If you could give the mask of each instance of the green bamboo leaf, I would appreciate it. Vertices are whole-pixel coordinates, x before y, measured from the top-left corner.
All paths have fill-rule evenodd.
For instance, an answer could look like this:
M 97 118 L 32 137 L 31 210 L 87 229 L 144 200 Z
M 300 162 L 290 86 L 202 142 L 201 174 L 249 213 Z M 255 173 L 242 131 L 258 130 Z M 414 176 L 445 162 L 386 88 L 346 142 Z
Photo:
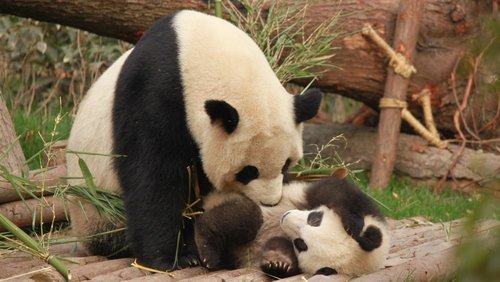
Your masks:
M 93 177 L 87 165 L 83 159 L 79 158 L 78 162 L 83 176 L 87 185 L 87 187 L 94 198 L 97 198 L 97 191 L 96 193 L 97 188 L 93 180 Z

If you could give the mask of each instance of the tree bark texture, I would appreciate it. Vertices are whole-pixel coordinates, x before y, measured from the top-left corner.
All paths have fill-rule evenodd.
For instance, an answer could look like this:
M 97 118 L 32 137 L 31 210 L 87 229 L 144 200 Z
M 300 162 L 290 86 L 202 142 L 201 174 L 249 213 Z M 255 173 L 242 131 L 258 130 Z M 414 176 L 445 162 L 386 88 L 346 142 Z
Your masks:
M 38 226 L 41 222 L 46 223 L 65 221 L 67 220 L 65 213 L 63 199 L 51 197 L 44 197 L 43 200 L 35 199 L 22 200 L 3 204 L 0 204 L 0 212 L 16 225 L 19 227 L 27 227 L 32 226 L 33 223 Z M 5 231 L 4 227 L 0 225 L 0 232 Z
M 55 167 L 51 167 L 46 169 L 30 171 L 28 178 L 31 182 L 39 187 L 46 187 L 64 184 L 66 183 L 65 179 L 60 178 L 67 175 L 67 172 L 65 164 L 62 164 Z M 14 187 L 7 181 L 3 179 L 0 179 L 0 203 L 5 203 L 20 200 L 20 196 L 28 197 L 28 193 L 24 193 L 23 191 L 19 191 Z M 35 191 L 34 194 L 39 197 L 40 193 Z
M 386 76 L 386 59 L 383 54 L 360 34 L 363 25 L 370 22 L 387 42 L 393 42 L 396 17 L 401 0 L 376 0 L 372 1 L 354 0 L 317 0 L 311 2 L 307 14 L 311 30 L 341 9 L 346 15 L 338 22 L 340 31 L 346 33 L 334 45 L 341 47 L 336 53 L 331 62 L 342 69 L 330 69 L 317 81 L 317 86 L 363 102 L 376 110 L 383 92 Z M 411 100 L 410 96 L 421 91 L 424 86 L 431 87 L 433 109 L 438 127 L 443 130 L 455 132 L 452 116 L 456 107 L 448 81 L 454 65 L 474 32 L 479 13 L 491 7 L 491 0 L 428 0 L 425 6 L 423 18 L 420 24 L 420 29 L 414 61 L 418 73 L 412 76 L 407 94 L 410 110 L 415 116 L 421 116 L 420 106 Z M 208 12 L 207 1 L 199 0 L 179 1 L 167 0 L 163 1 L 141 0 L 128 1 L 116 0 L 101 1 L 96 0 L 0 0 L 0 13 L 4 13 L 72 26 L 98 34 L 135 42 L 148 27 L 161 16 L 182 8 L 193 9 Z M 493 113 L 496 108 L 496 103 L 492 103 Z
M 27 169 L 25 157 L 19 142 L 18 142 L 16 134 L 9 112 L 7 108 L 4 100 L 2 96 L 0 96 L 0 164 L 6 167 L 9 172 L 15 175 L 21 175 L 21 173 Z
M 396 158 L 396 152 L 401 123 L 401 108 L 394 107 L 390 108 L 381 108 L 375 155 L 371 171 L 370 183 L 370 187 L 378 189 L 387 187 L 390 181 Z M 393 48 L 398 53 L 402 54 L 410 65 L 413 61 L 413 59 L 419 27 L 419 23 L 422 16 L 425 0 L 408 0 L 401 3 L 400 9 L 396 22 L 397 23 Z M 388 72 L 384 92 L 384 98 L 405 101 L 409 82 L 409 79 L 397 74 L 393 68 L 388 68 Z
M 309 145 L 314 144 L 320 145 L 328 143 L 333 137 L 343 134 L 347 142 L 346 148 L 337 143 L 339 147 L 337 151 L 343 161 L 347 163 L 354 163 L 352 168 L 367 170 L 371 167 L 374 156 L 374 148 L 376 137 L 376 130 L 372 128 L 360 127 L 352 125 L 327 124 L 323 125 L 306 124 L 304 128 L 304 156 L 317 153 L 315 147 Z M 432 179 L 444 177 L 455 154 L 459 149 L 459 145 L 449 145 L 444 149 L 426 146 L 426 141 L 416 135 L 400 134 L 397 150 L 397 157 L 394 169 L 398 172 L 418 179 Z M 452 171 L 457 180 L 477 181 L 481 183 L 482 187 L 490 187 L 498 193 L 500 189 L 500 155 L 465 148 L 457 164 Z M 466 187 L 473 188 L 471 185 Z

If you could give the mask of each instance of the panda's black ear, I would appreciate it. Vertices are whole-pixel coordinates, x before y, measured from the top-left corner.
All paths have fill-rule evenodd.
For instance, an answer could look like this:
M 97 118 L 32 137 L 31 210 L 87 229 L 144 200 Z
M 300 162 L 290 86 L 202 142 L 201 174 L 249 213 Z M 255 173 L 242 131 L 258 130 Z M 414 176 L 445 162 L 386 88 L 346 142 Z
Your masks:
M 317 113 L 319 109 L 321 102 L 322 97 L 321 92 L 317 89 L 309 89 L 303 94 L 294 96 L 294 104 L 295 120 L 297 124 L 310 119 L 314 117 Z
M 220 124 L 225 130 L 229 134 L 233 132 L 237 127 L 239 120 L 239 115 L 236 109 L 231 106 L 231 105 L 224 101 L 218 100 L 207 100 L 205 103 L 205 110 L 209 116 L 212 124 Z

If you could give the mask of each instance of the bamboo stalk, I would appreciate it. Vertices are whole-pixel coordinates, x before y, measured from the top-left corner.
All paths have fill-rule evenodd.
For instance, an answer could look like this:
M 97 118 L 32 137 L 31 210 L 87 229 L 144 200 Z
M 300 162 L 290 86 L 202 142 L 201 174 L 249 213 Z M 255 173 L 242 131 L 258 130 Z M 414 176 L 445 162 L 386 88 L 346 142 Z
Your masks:
M 447 147 L 448 143 L 449 142 L 443 141 L 438 138 L 420 123 L 406 108 L 404 108 L 401 113 L 402 118 L 406 121 L 425 139 L 430 143 L 441 149 Z
M 218 18 L 222 18 L 222 9 L 221 0 L 215 0 L 214 3 L 215 12 L 215 16 L 220 17 Z
M 0 223 L 10 232 L 14 235 L 24 244 L 38 256 L 38 257 L 52 266 L 68 281 L 71 279 L 71 273 L 67 268 L 56 256 L 52 255 L 35 241 L 35 240 L 18 227 L 2 214 L 0 212 Z
M 424 116 L 424 121 L 427 128 L 430 132 L 434 136 L 439 139 L 439 134 L 435 125 L 432 112 L 431 101 L 430 97 L 431 93 L 428 89 L 424 89 L 420 94 L 418 99 L 421 103 Z

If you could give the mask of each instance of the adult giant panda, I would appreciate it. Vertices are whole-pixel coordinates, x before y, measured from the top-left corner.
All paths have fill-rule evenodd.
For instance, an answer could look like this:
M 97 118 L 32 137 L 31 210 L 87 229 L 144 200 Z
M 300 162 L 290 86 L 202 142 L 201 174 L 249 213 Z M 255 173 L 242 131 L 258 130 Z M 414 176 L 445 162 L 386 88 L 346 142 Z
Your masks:
M 189 203 L 189 167 L 195 167 L 201 194 L 205 195 L 212 190 L 225 192 L 238 191 L 257 203 L 264 205 L 274 205 L 281 200 L 283 176 L 289 166 L 302 157 L 301 123 L 317 114 L 322 94 L 314 90 L 300 96 L 293 96 L 286 92 L 273 72 L 260 49 L 244 32 L 224 20 L 197 12 L 185 10 L 166 16 L 155 23 L 143 36 L 133 49 L 123 54 L 93 85 L 80 105 L 68 142 L 68 150 L 75 152 L 85 152 L 94 154 L 67 153 L 68 174 L 72 177 L 81 176 L 78 158 L 83 159 L 89 168 L 98 187 L 123 195 L 126 209 L 127 235 L 116 233 L 93 237 L 84 244 L 92 254 L 106 255 L 118 252 L 128 241 L 133 255 L 144 265 L 162 270 L 198 264 L 193 241 L 192 224 L 180 215 Z M 124 223 L 106 220 L 88 202 L 75 198 L 70 208 L 72 227 L 76 234 L 89 235 L 105 232 Z M 80 184 L 83 180 L 73 179 L 70 184 Z M 122 155 L 115 158 L 103 154 Z
M 279 277 L 287 277 L 301 272 L 309 274 L 337 274 L 360 275 L 376 271 L 383 265 L 389 250 L 389 232 L 383 215 L 374 201 L 357 187 L 346 180 L 332 177 L 313 184 L 297 182 L 285 186 L 282 200 L 278 205 L 271 207 L 259 206 L 241 194 L 232 195 L 216 193 L 210 194 L 205 201 L 205 212 L 197 221 L 195 227 L 195 238 L 202 263 L 210 269 L 249 267 L 262 269 L 265 273 Z

